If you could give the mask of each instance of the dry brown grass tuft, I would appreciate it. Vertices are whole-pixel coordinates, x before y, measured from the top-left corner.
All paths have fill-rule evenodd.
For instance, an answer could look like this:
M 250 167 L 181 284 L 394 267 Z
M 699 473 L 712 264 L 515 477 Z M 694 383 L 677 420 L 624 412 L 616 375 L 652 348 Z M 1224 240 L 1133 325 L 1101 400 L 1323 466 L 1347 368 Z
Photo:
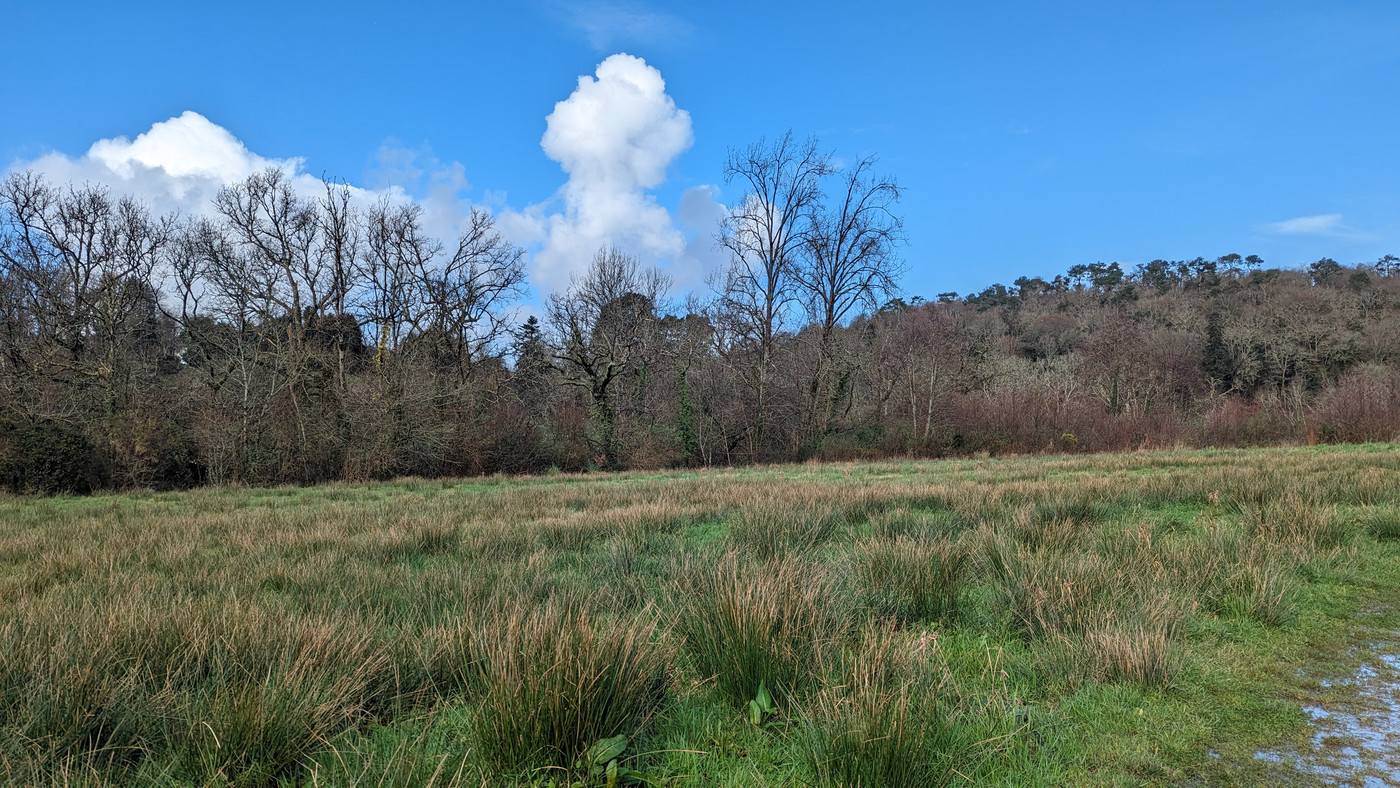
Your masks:
M 1078 668 L 1085 679 L 1101 682 L 1123 682 L 1145 686 L 1169 687 L 1177 675 L 1178 667 L 1172 643 L 1173 637 L 1171 624 L 1164 622 L 1141 622 L 1130 624 L 1118 624 L 1111 621 L 1106 621 L 1090 628 L 1084 633 L 1082 643 L 1067 644 L 1068 650 L 1078 658 Z
M 672 655 L 669 648 L 659 641 L 655 610 L 648 610 L 634 620 L 603 620 L 578 600 L 552 598 L 540 605 L 514 603 L 493 614 L 474 635 L 474 652 L 480 656 L 478 705 L 471 723 L 478 751 L 498 769 L 513 773 L 524 768 L 558 767 L 567 770 L 595 742 L 618 735 L 636 736 L 665 698 Z
M 781 699 L 811 691 L 852 623 L 854 608 L 848 599 L 837 594 L 831 573 L 821 565 L 795 560 L 757 564 L 730 552 L 712 566 L 689 566 L 673 589 L 672 609 L 687 651 L 702 679 L 714 681 L 717 688 L 735 704 L 747 704 L 763 683 Z
M 817 786 L 932 786 L 949 782 L 956 764 L 956 747 L 940 697 L 936 666 L 937 640 L 930 635 L 915 639 L 902 637 L 887 625 L 867 625 L 842 660 L 836 683 L 820 691 L 806 707 L 800 721 Z
M 872 607 L 877 615 L 902 623 L 939 621 L 950 624 L 958 615 L 968 558 L 965 542 L 942 536 L 921 540 L 899 536 L 894 538 L 875 538 L 863 540 L 854 546 L 856 575 L 862 586 L 870 590 Z

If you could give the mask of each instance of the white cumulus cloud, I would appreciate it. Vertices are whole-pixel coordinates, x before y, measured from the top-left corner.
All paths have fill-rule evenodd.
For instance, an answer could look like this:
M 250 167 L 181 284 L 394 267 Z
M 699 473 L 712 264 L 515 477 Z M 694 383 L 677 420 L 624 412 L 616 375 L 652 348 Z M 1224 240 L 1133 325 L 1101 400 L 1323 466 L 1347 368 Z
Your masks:
M 118 193 L 137 197 L 158 213 L 177 210 L 186 215 L 209 214 L 213 209 L 213 200 L 218 190 L 271 167 L 288 173 L 292 186 L 304 198 L 315 199 L 325 195 L 325 181 L 304 171 L 303 158 L 269 158 L 250 151 L 232 132 L 192 110 L 154 125 L 131 140 L 123 136 L 95 141 L 84 155 L 72 157 L 56 151 L 30 161 L 15 162 L 10 169 L 28 169 L 44 175 L 53 183 L 100 183 Z M 408 202 L 413 194 L 424 209 L 424 224 L 429 232 L 442 237 L 454 237 L 473 205 L 463 196 L 469 186 L 461 163 L 440 161 L 427 147 L 407 148 L 391 138 L 374 155 L 375 166 L 370 170 L 368 188 L 348 186 L 353 200 L 363 207 L 386 195 L 394 203 Z
M 229 131 L 192 110 L 158 123 L 132 140 L 122 136 L 96 141 L 84 155 L 74 158 L 55 151 L 29 162 L 17 162 L 14 168 L 30 168 L 57 183 L 101 183 L 117 191 L 139 197 L 158 211 L 180 210 L 188 214 L 206 211 L 217 189 L 272 166 L 292 175 L 299 190 L 319 186 L 320 181 L 301 172 L 301 158 L 273 159 L 253 153 Z
M 556 104 L 540 144 L 548 157 L 559 163 L 569 179 L 552 200 L 501 216 L 505 227 L 517 240 L 538 247 L 533 264 L 533 281 L 543 292 L 567 286 L 570 276 L 583 270 L 600 247 L 611 244 L 646 261 L 675 267 L 694 257 L 686 252 L 693 242 L 649 191 L 664 182 L 668 166 L 694 142 L 690 116 L 669 97 L 661 73 L 642 59 L 626 54 L 613 54 L 596 67 L 596 76 L 581 76 L 572 95 Z M 682 202 L 688 216 L 704 212 L 691 204 L 701 197 L 713 198 L 709 186 Z
M 540 144 L 545 154 L 560 165 L 568 179 L 550 200 L 517 211 L 497 204 L 499 225 L 508 237 L 532 251 L 532 282 L 542 294 L 567 285 L 572 275 L 583 270 L 600 247 L 611 244 L 666 269 L 682 288 L 697 286 L 719 262 L 711 237 L 724 209 L 715 186 L 697 186 L 684 191 L 674 217 L 650 192 L 666 180 L 668 167 L 693 144 L 690 114 L 676 106 L 659 71 L 640 58 L 616 53 L 598 65 L 595 76 L 581 76 L 573 93 L 555 106 Z M 232 132 L 196 112 L 190 111 L 155 124 L 132 140 L 122 136 L 99 140 L 78 157 L 55 152 L 9 167 L 37 171 L 56 183 L 99 183 L 142 200 L 158 213 L 209 214 L 217 190 L 272 166 L 287 172 L 296 191 L 309 199 L 325 194 L 322 180 L 305 172 L 303 158 L 269 158 L 251 151 Z M 390 138 L 374 155 L 365 188 L 351 187 L 353 198 L 363 205 L 384 195 L 397 202 L 416 198 L 423 208 L 428 231 L 449 238 L 474 206 L 465 196 L 469 186 L 462 164 L 441 162 L 426 145 L 411 149 Z

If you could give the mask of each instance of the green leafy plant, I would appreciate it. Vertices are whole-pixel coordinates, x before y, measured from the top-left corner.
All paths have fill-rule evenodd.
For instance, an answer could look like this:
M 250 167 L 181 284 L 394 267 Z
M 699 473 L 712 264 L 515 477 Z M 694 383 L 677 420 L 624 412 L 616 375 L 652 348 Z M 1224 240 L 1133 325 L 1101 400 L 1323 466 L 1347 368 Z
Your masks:
M 759 687 L 754 698 L 750 700 L 748 704 L 749 720 L 754 726 L 763 728 L 780 727 L 783 723 L 777 719 L 778 710 L 773 703 L 771 695 L 768 690 L 764 681 L 760 681 Z
M 622 757 L 631 743 L 627 735 L 619 735 L 595 741 L 574 763 L 570 780 L 566 783 L 569 788 L 593 788 L 598 785 L 613 788 L 622 785 L 655 785 L 655 781 L 646 774 L 623 765 L 628 759 Z M 547 785 L 558 786 L 557 782 L 551 781 Z

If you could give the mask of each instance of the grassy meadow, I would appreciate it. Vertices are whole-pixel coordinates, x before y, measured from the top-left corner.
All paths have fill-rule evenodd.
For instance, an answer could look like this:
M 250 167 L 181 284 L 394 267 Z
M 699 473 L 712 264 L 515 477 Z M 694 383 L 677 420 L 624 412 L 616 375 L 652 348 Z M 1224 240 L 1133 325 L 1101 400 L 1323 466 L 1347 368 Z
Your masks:
M 1298 698 L 1300 667 L 1332 659 L 1359 609 L 1382 610 L 1400 597 L 1400 452 L 1390 445 L 954 461 L 792 465 L 730 470 L 431 481 L 0 500 L 0 780 L 18 784 L 267 785 L 836 785 L 1288 783 L 1301 779 L 1253 753 L 1307 739 Z

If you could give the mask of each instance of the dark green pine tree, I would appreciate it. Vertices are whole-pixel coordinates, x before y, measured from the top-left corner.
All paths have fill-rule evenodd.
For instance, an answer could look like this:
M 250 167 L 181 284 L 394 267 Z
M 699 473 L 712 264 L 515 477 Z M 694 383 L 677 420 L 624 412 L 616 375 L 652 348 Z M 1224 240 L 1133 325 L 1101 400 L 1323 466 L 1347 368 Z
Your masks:
M 531 315 L 521 326 L 512 350 L 515 357 L 515 365 L 510 386 L 523 403 L 538 404 L 545 400 L 550 381 L 550 376 L 555 370 L 552 361 L 552 354 L 545 340 L 537 318 Z
M 1203 367 L 1218 388 L 1229 389 L 1234 377 L 1233 364 L 1224 339 L 1224 321 L 1220 312 L 1212 310 L 1207 319 L 1207 337 L 1202 356 Z

